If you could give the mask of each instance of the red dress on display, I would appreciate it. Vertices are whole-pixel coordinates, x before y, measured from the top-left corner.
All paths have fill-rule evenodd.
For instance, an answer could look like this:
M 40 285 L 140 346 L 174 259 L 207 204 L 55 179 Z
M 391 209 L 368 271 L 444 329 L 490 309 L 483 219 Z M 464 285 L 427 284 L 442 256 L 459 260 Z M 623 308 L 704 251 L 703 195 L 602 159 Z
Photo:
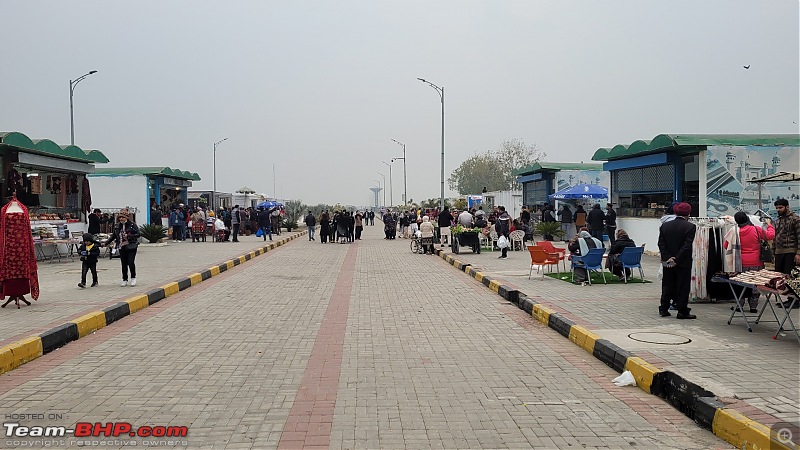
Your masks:
M 0 212 L 0 298 L 10 297 L 6 304 L 13 300 L 21 300 L 28 304 L 22 296 L 30 293 L 33 299 L 37 300 L 39 296 L 38 271 L 28 211 L 25 206 L 14 199 L 2 208 Z M 12 203 L 17 205 L 21 211 L 8 211 Z

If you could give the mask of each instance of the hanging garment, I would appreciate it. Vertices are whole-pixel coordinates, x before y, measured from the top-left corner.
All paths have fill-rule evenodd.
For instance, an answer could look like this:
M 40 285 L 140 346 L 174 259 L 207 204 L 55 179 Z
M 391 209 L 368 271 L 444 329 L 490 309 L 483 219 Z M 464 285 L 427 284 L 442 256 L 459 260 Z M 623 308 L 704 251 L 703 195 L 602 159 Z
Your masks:
M 697 230 L 692 247 L 693 261 L 691 271 L 690 301 L 704 300 L 708 298 L 707 287 L 708 258 L 709 240 L 709 232 L 711 228 L 707 226 L 697 227 Z
M 724 236 L 723 245 L 724 253 L 723 264 L 725 272 L 742 272 L 741 255 L 741 251 L 738 227 L 734 226 L 727 229 Z
M 12 200 L 0 210 L 0 299 L 9 296 L 20 296 L 30 293 L 34 300 L 38 299 L 39 293 L 38 272 L 28 210 L 22 203 Z M 11 203 L 17 203 L 23 212 L 7 212 Z
M 31 176 L 33 177 L 29 177 L 29 178 L 31 185 L 31 194 L 38 195 L 42 194 L 42 177 L 40 176 Z
M 84 176 L 82 182 L 81 205 L 81 211 L 88 215 L 91 211 L 91 206 L 92 202 L 89 182 L 88 177 Z

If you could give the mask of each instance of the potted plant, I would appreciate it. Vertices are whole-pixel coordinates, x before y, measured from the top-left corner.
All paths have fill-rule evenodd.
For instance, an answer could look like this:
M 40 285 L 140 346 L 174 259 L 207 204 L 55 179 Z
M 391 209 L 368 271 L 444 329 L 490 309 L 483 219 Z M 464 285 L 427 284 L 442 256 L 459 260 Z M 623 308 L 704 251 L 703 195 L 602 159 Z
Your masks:
M 554 236 L 560 237 L 564 233 L 561 227 L 561 222 L 540 222 L 536 224 L 535 229 L 536 233 L 542 236 L 546 240 L 552 241 Z
M 163 239 L 167 237 L 167 229 L 161 225 L 155 224 L 149 224 L 139 227 L 141 237 L 145 239 L 150 243 L 158 243 Z

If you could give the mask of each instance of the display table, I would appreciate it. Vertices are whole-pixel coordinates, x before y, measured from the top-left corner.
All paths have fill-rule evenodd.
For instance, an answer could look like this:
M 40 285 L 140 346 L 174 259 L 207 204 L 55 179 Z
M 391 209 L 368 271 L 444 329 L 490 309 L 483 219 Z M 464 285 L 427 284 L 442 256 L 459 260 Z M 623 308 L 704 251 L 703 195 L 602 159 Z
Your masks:
M 760 311 L 754 323 L 765 322 L 760 319 L 768 306 L 771 310 L 775 318 L 775 322 L 779 324 L 773 339 L 776 339 L 780 331 L 785 331 L 783 327 L 788 320 L 792 330 L 800 343 L 800 335 L 793 321 L 790 316 L 792 308 L 784 308 L 784 318 L 780 319 L 772 303 L 781 299 L 780 292 L 774 289 L 761 285 L 749 283 L 716 276 L 711 279 L 712 282 L 728 284 L 733 294 L 736 305 L 729 318 L 726 324 L 730 325 L 737 312 L 744 320 L 749 332 L 753 332 L 745 311 L 745 299 L 743 298 L 747 288 L 754 289 L 765 295 L 765 299 Z M 738 294 L 733 286 L 738 286 L 742 288 Z M 793 298 L 793 306 L 798 300 Z M 749 304 L 747 308 L 749 311 Z
M 70 261 L 74 261 L 74 257 L 81 243 L 80 239 L 43 239 L 34 241 L 34 248 L 37 260 L 49 260 L 53 262 L 57 260 L 60 262 L 67 257 Z M 66 252 L 62 253 L 58 246 L 63 245 L 66 247 Z M 52 251 L 48 253 L 44 249 L 52 247 Z
M 781 303 L 781 295 L 779 291 L 765 286 L 759 286 L 758 291 L 765 296 L 765 300 L 762 306 L 758 316 L 755 321 L 757 325 L 768 305 L 775 318 L 775 322 L 778 323 L 778 328 L 772 339 L 776 339 L 781 331 L 786 331 L 789 329 L 784 329 L 784 325 L 787 321 L 791 327 L 790 330 L 793 331 L 799 343 L 800 343 L 800 333 L 798 330 L 791 317 L 792 309 L 799 300 L 792 296 L 792 302 L 789 308 L 778 308 L 783 310 L 784 314 L 782 319 L 779 319 L 777 312 L 773 304 L 773 299 L 776 304 Z

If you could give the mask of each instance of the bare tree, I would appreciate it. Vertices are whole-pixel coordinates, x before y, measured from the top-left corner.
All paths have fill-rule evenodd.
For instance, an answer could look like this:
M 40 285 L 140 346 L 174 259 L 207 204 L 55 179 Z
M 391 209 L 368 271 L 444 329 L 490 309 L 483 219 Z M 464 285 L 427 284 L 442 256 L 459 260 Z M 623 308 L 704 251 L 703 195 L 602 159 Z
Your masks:
M 457 169 L 453 171 L 448 179 L 450 189 L 455 190 L 462 194 L 478 194 L 484 191 L 517 190 L 522 188 L 516 180 L 516 176 L 512 175 L 513 171 L 533 164 L 546 156 L 535 144 L 527 145 L 520 138 L 503 141 L 499 149 L 476 154 L 464 161 Z

